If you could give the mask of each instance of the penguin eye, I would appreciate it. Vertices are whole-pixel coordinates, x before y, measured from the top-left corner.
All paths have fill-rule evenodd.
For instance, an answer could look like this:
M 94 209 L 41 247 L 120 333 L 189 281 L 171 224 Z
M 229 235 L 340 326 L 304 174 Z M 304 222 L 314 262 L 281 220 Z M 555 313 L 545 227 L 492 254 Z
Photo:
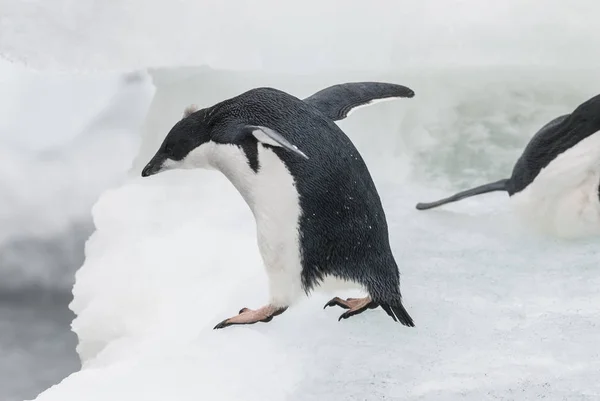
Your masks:
M 187 142 L 177 141 L 172 141 L 166 144 L 165 143 L 164 154 L 170 158 L 178 161 L 182 159 L 186 154 L 185 149 L 187 149 Z

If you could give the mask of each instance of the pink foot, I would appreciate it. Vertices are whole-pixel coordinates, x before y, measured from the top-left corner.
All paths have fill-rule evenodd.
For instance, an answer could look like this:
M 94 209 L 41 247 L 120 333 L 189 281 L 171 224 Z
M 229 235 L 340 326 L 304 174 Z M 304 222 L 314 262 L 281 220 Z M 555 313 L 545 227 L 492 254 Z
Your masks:
M 287 307 L 276 307 L 271 305 L 267 305 L 255 310 L 244 308 L 240 310 L 238 315 L 224 320 L 215 326 L 214 329 L 221 329 L 232 325 L 249 324 L 253 324 L 259 322 L 267 322 L 271 321 L 273 317 L 279 315 L 287 310 Z
M 378 305 L 377 303 L 373 302 L 370 296 L 363 298 L 348 298 L 344 300 L 338 297 L 335 297 L 328 302 L 324 307 L 324 309 L 329 306 L 334 306 L 336 305 L 348 310 L 340 316 L 338 320 L 344 319 L 361 313 L 368 309 L 375 309 Z

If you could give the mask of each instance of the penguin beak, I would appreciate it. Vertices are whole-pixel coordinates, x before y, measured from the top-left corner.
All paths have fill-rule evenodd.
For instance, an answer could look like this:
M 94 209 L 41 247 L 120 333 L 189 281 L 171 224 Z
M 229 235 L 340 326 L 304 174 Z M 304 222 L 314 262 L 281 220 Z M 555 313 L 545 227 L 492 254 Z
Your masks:
M 146 177 L 157 174 L 161 171 L 163 163 L 164 163 L 164 158 L 156 154 L 144 168 L 141 173 L 142 177 Z

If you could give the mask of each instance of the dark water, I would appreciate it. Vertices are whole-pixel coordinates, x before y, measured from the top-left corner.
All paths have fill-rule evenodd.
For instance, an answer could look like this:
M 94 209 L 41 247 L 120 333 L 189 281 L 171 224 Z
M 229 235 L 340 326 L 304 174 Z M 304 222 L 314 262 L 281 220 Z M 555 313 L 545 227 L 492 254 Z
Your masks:
M 32 238 L 20 238 L 6 243 L 0 247 L 0 401 L 18 401 L 34 399 L 38 394 L 81 367 L 75 349 L 78 337 L 69 330 L 74 315 L 67 307 L 72 298 L 71 288 L 75 271 L 80 267 L 84 257 L 83 251 L 85 241 L 92 230 L 88 223 L 72 227 L 65 232 L 48 239 Z
M 0 401 L 11 401 L 32 399 L 48 387 L 57 383 L 72 372 L 80 368 L 79 360 L 75 350 L 77 339 L 74 333 L 70 332 L 70 323 L 74 316 L 67 306 L 71 299 L 70 293 L 42 292 L 37 289 L 33 291 L 20 291 L 16 293 L 0 292 Z

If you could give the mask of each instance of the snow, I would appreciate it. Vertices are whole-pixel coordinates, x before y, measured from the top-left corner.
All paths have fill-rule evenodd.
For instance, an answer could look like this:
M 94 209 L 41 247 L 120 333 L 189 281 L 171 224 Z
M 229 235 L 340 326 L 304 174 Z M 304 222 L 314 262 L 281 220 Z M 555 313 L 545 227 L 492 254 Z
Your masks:
M 150 77 L 146 72 L 133 72 L 127 75 L 105 73 L 85 75 L 41 74 L 0 62 L 0 68 L 4 73 L 0 82 L 0 105 L 6 112 L 0 121 L 0 184 L 0 234 L 2 287 L 48 285 L 57 288 L 72 285 L 72 273 L 63 267 L 49 268 L 52 258 L 64 262 L 68 256 L 50 255 L 47 246 L 39 246 L 33 253 L 40 252 L 39 256 L 29 254 L 26 263 L 29 269 L 24 270 L 18 243 L 25 240 L 51 244 L 57 236 L 64 236 L 63 241 L 69 241 L 71 231 L 86 231 L 83 227 L 91 221 L 90 208 L 103 190 L 123 180 L 139 147 L 140 129 L 155 90 Z
M 567 8 L 562 0 L 507 0 L 500 2 L 472 0 L 343 0 L 305 0 L 301 2 L 282 2 L 277 0 L 233 1 L 204 0 L 200 3 L 192 0 L 167 1 L 119 0 L 104 1 L 86 0 L 0 0 L 0 54 L 7 59 L 22 62 L 33 68 L 47 70 L 95 70 L 202 65 L 223 69 L 309 73 L 323 71 L 385 70 L 399 66 L 428 66 L 503 65 L 508 64 L 557 66 L 591 64 L 600 66 L 600 56 L 588 50 L 600 47 L 600 35 L 594 35 L 599 6 L 596 0 L 572 0 Z
M 328 84 L 366 77 L 353 75 L 292 76 L 224 72 L 200 69 L 150 71 L 156 90 L 130 181 L 104 192 L 92 210 L 96 231 L 86 245 L 86 260 L 76 277 L 71 307 L 78 317 L 72 322 L 84 368 L 35 398 L 40 401 L 91 400 L 246 400 L 401 399 L 405 400 L 566 399 L 592 400 L 600 396 L 597 324 L 600 314 L 597 238 L 564 241 L 532 231 L 513 213 L 508 196 L 493 193 L 428 212 L 415 211 L 416 202 L 439 197 L 456 188 L 507 175 L 526 141 L 540 126 L 589 97 L 598 78 L 593 72 L 475 70 L 450 73 L 393 73 L 368 76 L 400 83 L 415 89 L 416 98 L 373 105 L 340 122 L 366 158 L 380 191 L 388 217 L 392 245 L 400 267 L 405 305 L 417 324 L 412 330 L 393 322 L 380 308 L 338 323 L 339 309 L 322 308 L 330 296 L 316 293 L 267 323 L 213 330 L 214 325 L 244 307 L 258 307 L 267 300 L 267 279 L 258 253 L 253 215 L 233 186 L 217 171 L 169 171 L 146 179 L 138 173 L 168 129 L 190 103 L 205 105 L 260 84 L 274 85 L 303 98 Z M 334 294 L 347 297 L 357 293 L 341 292 Z
M 596 94 L 598 76 L 600 35 L 594 35 L 598 5 L 592 0 L 507 1 L 494 3 L 471 0 L 280 2 L 158 1 L 0 0 L 0 106 L 6 112 L 0 121 L 0 194 L 0 243 L 20 235 L 51 236 L 92 213 L 96 230 L 86 245 L 86 261 L 76 275 L 71 308 L 77 315 L 73 323 L 83 368 L 36 397 L 36 401 L 105 400 L 378 400 L 597 399 L 600 395 L 597 326 L 600 316 L 597 237 L 563 241 L 533 230 L 512 211 L 510 199 L 502 194 L 490 194 L 427 212 L 415 211 L 416 202 L 442 197 L 466 187 L 506 177 L 527 141 L 541 126 Z M 389 223 L 392 246 L 400 266 L 404 301 L 417 326 L 411 330 L 391 321 L 379 308 L 338 323 L 339 309 L 322 309 L 329 296 L 317 293 L 266 324 L 213 331 L 213 325 L 244 307 L 258 307 L 267 300 L 266 276 L 257 250 L 253 215 L 231 184 L 215 171 L 171 171 L 143 180 L 138 173 L 188 104 L 208 105 L 259 85 L 272 85 L 303 98 L 330 84 L 353 80 L 387 80 L 415 89 L 416 98 L 373 105 L 340 122 L 365 157 L 380 191 Z M 150 67 L 138 80 L 123 79 L 122 73 Z M 18 69 L 3 59 L 26 64 L 31 70 Z M 2 272 L 10 281 L 24 272 Z M 53 272 L 33 272 L 54 279 Z

